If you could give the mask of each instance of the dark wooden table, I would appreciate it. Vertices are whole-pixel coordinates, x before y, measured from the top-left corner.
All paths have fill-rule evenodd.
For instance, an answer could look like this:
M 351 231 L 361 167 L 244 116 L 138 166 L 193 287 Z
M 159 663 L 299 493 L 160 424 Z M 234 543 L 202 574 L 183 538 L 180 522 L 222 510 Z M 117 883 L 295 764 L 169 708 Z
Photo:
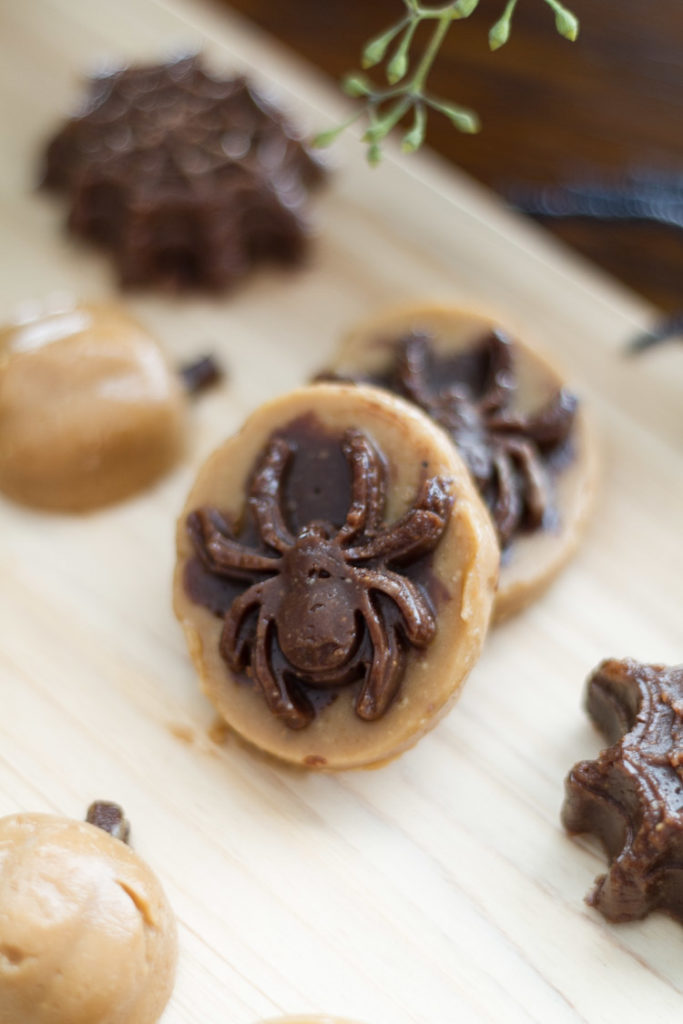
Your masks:
M 509 44 L 492 55 L 487 47 L 487 31 L 503 9 L 503 0 L 482 0 L 472 17 L 453 26 L 429 83 L 433 91 L 478 110 L 484 126 L 480 136 L 463 136 L 437 115 L 429 123 L 429 142 L 440 152 L 498 192 L 507 195 L 512 187 L 594 179 L 614 183 L 630 172 L 654 171 L 678 176 L 683 199 L 683 0 L 575 0 L 569 4 L 582 21 L 580 39 L 572 45 L 555 34 L 552 13 L 543 0 L 520 0 Z M 401 0 L 231 0 L 233 6 L 336 78 L 358 66 L 362 44 L 401 15 Z M 580 219 L 544 220 L 548 228 L 666 310 L 683 307 L 683 229 L 636 221 L 622 222 Z

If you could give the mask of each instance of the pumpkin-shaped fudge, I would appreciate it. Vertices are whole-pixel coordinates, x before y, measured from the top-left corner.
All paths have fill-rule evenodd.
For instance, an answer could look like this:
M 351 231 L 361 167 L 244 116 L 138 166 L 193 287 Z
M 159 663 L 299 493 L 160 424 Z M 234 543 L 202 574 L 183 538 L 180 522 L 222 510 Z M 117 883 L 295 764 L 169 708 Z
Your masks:
M 497 577 L 498 551 L 490 521 L 464 464 L 444 434 L 414 407 L 375 388 L 319 385 L 297 390 L 257 409 L 238 434 L 223 444 L 202 467 L 178 523 L 175 606 L 205 691 L 227 723 L 242 737 L 271 755 L 308 768 L 338 769 L 369 765 L 393 756 L 413 744 L 449 707 L 479 654 L 486 632 Z
M 159 883 L 149 867 L 123 842 L 94 825 L 45 814 L 16 814 L 0 820 L 0 1024 L 153 1024 L 160 1018 L 173 986 L 177 947 L 175 919 Z
M 536 598 L 559 572 L 578 546 L 592 507 L 596 475 L 595 443 L 585 411 L 553 365 L 527 344 L 512 336 L 493 318 L 457 308 L 422 305 L 389 311 L 359 326 L 345 338 L 324 376 L 381 386 L 414 403 L 448 434 L 459 450 L 492 517 L 502 551 L 500 579 L 494 614 L 497 621 L 512 615 Z

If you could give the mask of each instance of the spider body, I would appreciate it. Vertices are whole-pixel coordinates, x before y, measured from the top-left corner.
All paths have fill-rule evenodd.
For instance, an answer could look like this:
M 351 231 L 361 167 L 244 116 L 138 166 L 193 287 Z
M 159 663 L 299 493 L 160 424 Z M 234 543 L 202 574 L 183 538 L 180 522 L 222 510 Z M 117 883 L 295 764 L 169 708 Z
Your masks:
M 386 495 L 386 468 L 380 455 L 364 432 L 349 428 L 340 441 L 351 472 L 351 498 L 342 526 L 318 519 L 305 523 L 293 534 L 283 514 L 282 489 L 295 446 L 282 437 L 274 437 L 264 449 L 249 487 L 248 506 L 264 551 L 242 544 L 216 508 L 201 508 L 188 517 L 188 530 L 197 553 L 208 572 L 252 583 L 231 602 L 225 614 L 220 644 L 221 654 L 232 671 L 251 675 L 271 712 L 292 729 L 305 728 L 316 714 L 306 691 L 362 681 L 355 702 L 356 715 L 368 722 L 382 717 L 396 696 L 405 667 L 407 645 L 424 649 L 437 634 L 435 612 L 421 587 L 399 570 L 436 547 L 448 523 L 453 502 L 451 480 L 436 476 L 424 480 L 409 511 L 390 527 L 383 524 Z
M 305 676 L 310 686 L 324 686 L 343 681 L 347 668 L 358 642 L 355 612 L 361 605 L 361 590 L 354 578 L 353 568 L 347 565 L 342 548 L 330 524 L 314 523 L 302 531 L 291 550 L 284 555 L 276 614 L 280 650 L 291 665 Z M 330 615 L 336 613 L 336 622 L 330 622 Z

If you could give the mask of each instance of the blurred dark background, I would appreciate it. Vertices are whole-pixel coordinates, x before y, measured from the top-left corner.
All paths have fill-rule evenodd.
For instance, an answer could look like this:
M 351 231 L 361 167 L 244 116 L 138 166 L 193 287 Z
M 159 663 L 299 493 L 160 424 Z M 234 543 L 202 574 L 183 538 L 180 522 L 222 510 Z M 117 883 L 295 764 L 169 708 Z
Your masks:
M 541 0 L 519 0 L 509 43 L 492 55 L 487 46 L 487 30 L 502 12 L 505 0 L 482 0 L 472 17 L 454 24 L 430 78 L 430 91 L 476 109 L 484 126 L 479 136 L 463 136 L 437 115 L 430 115 L 428 140 L 432 147 L 504 196 L 517 188 L 537 190 L 558 183 L 588 183 L 608 186 L 607 204 L 614 209 L 610 190 L 634 173 L 637 178 L 660 176 L 655 192 L 651 182 L 627 182 L 626 193 L 616 204 L 617 210 L 655 211 L 681 221 L 683 206 L 683 0 L 569 0 L 568 5 L 581 20 L 579 41 L 570 44 L 555 33 L 553 11 Z M 336 78 L 359 66 L 362 44 L 402 15 L 402 0 L 231 0 L 231 5 Z M 683 308 L 683 229 L 652 221 L 543 217 L 543 221 L 553 232 L 666 310 Z

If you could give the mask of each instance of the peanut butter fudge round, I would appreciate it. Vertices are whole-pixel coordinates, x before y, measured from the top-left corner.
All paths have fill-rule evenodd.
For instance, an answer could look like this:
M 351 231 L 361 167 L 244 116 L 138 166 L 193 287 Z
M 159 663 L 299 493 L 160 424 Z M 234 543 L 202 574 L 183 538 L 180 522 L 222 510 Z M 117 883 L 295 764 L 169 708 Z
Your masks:
M 307 768 L 333 770 L 370 765 L 399 754 L 433 726 L 451 705 L 480 652 L 487 628 L 497 577 L 498 551 L 491 523 L 462 460 L 443 433 L 416 408 L 378 389 L 321 384 L 289 393 L 259 408 L 236 435 L 224 443 L 201 468 L 178 523 L 175 607 L 205 691 L 229 725 L 245 739 L 270 755 Z
M 149 867 L 123 842 L 95 825 L 44 814 L 17 814 L 0 819 L 0 1024 L 153 1024 L 158 1021 L 172 992 L 177 954 L 175 918 L 157 879 Z
M 85 511 L 123 499 L 151 483 L 173 465 L 182 451 L 187 403 L 181 383 L 169 365 L 157 341 L 121 309 L 107 305 L 75 305 L 38 313 L 0 328 L 0 489 L 15 501 L 53 511 Z
M 584 410 L 553 365 L 521 340 L 514 338 L 492 318 L 471 311 L 425 304 L 390 311 L 355 328 L 343 341 L 325 377 L 370 383 L 387 389 L 414 403 L 447 433 L 460 452 L 491 515 L 502 552 L 499 589 L 493 614 L 497 621 L 509 617 L 536 598 L 563 567 L 577 547 L 589 517 L 596 481 L 595 443 Z

